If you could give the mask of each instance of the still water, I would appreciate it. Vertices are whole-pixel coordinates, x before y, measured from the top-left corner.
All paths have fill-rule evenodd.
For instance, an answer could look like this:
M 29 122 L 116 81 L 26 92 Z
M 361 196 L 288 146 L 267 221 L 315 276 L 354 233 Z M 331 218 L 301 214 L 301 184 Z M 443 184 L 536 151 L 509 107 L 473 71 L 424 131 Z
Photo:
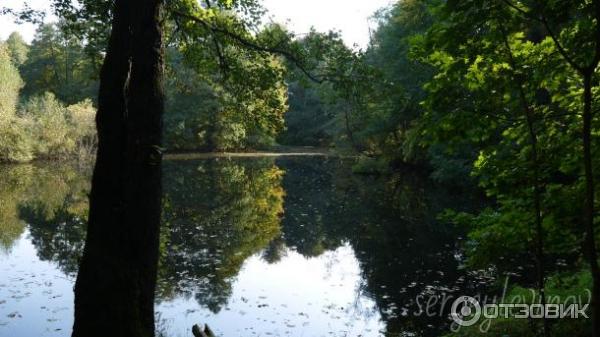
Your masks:
M 349 164 L 341 159 L 322 157 L 217 159 L 166 161 L 164 165 L 164 201 L 161 252 L 156 308 L 158 336 L 190 336 L 192 324 L 207 323 L 220 336 L 438 336 L 447 331 L 450 322 L 446 312 L 428 316 L 419 310 L 428 298 L 449 294 L 467 294 L 476 290 L 474 284 L 482 283 L 478 276 L 464 270 L 461 265 L 460 235 L 451 225 L 438 221 L 437 215 L 447 207 L 464 208 L 468 202 L 413 174 L 377 178 L 352 174 Z M 0 337 L 69 336 L 73 320 L 73 286 L 84 241 L 90 173 L 65 165 L 35 165 L 0 166 Z

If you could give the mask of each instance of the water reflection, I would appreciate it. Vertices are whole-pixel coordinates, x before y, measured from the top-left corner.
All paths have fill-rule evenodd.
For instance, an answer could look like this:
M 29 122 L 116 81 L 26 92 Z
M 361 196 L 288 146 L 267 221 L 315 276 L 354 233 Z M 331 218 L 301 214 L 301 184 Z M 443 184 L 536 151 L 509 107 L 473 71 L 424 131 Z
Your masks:
M 446 207 L 456 207 L 464 201 L 409 173 L 386 179 L 352 175 L 347 164 L 335 158 L 218 158 L 210 159 L 166 162 L 164 166 L 164 201 L 157 311 L 160 333 L 166 336 L 188 336 L 192 323 L 208 322 L 224 336 L 272 335 L 277 336 L 356 336 L 441 335 L 447 328 L 448 318 L 416 316 L 420 306 L 415 301 L 418 296 L 457 292 L 468 293 L 475 282 L 461 269 L 456 248 L 457 235 L 452 228 L 436 220 L 436 213 Z M 43 279 L 52 275 L 52 288 L 67 288 L 72 284 L 85 237 L 85 220 L 89 175 L 69 166 L 0 166 L 0 246 L 4 253 L 0 259 L 1 283 L 12 282 L 10 286 L 0 284 L 0 336 L 24 336 L 48 330 L 49 321 L 40 320 L 21 325 L 30 315 L 7 317 L 19 307 L 19 312 L 36 311 L 47 299 L 34 293 L 29 301 L 11 297 L 11 293 L 25 286 L 29 278 Z M 66 276 L 61 282 L 52 272 L 39 275 L 37 269 L 22 264 L 25 260 L 48 261 Z M 66 336 L 72 320 L 70 308 L 53 318 L 63 323 L 54 334 Z
M 231 295 L 231 283 L 248 257 L 259 252 L 280 234 L 280 216 L 283 212 L 283 202 L 284 194 L 281 184 L 283 173 L 271 160 L 256 159 L 242 163 L 221 159 L 198 162 L 182 162 L 167 164 L 165 176 L 165 207 L 163 211 L 163 250 L 160 268 L 159 298 L 172 298 L 178 294 L 193 295 L 200 305 L 207 307 L 214 313 L 218 313 Z
M 414 173 L 407 172 L 388 179 L 358 176 L 350 174 L 347 167 L 326 161 L 315 163 L 293 161 L 286 164 L 285 189 L 288 193 L 285 216 L 283 222 L 286 244 L 306 256 L 317 256 L 348 242 L 356 253 L 362 276 L 361 291 L 376 302 L 381 317 L 386 323 L 385 332 L 387 336 L 407 335 L 436 336 L 446 331 L 449 305 L 437 315 L 429 317 L 420 311 L 425 309 L 427 300 L 436 296 L 450 295 L 455 292 L 472 293 L 476 290 L 471 288 L 473 276 L 461 271 L 457 241 L 458 235 L 452 227 L 437 221 L 437 215 L 446 208 L 453 207 L 459 209 L 474 205 L 472 201 L 433 186 Z
M 89 189 L 89 177 L 85 171 L 79 171 L 73 167 L 60 165 L 19 165 L 17 166 L 0 166 L 0 228 L 0 246 L 6 253 L 10 253 L 12 246 L 25 230 L 26 224 L 29 224 L 31 239 L 36 247 L 41 260 L 50 260 L 58 262 L 62 270 L 69 275 L 77 271 L 77 259 L 80 254 L 85 236 L 85 229 L 82 225 L 85 221 L 88 206 L 86 193 Z

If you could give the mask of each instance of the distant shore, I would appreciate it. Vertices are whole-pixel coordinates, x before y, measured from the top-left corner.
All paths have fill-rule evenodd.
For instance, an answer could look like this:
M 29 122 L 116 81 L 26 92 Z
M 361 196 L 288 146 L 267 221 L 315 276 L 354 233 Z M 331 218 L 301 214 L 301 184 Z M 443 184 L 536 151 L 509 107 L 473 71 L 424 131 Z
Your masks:
M 336 156 L 337 154 L 327 148 L 305 147 L 282 147 L 269 150 L 265 150 L 248 152 L 203 152 L 169 153 L 164 155 L 164 160 L 187 160 L 213 158 L 233 158 L 256 157 L 278 157 L 301 156 Z

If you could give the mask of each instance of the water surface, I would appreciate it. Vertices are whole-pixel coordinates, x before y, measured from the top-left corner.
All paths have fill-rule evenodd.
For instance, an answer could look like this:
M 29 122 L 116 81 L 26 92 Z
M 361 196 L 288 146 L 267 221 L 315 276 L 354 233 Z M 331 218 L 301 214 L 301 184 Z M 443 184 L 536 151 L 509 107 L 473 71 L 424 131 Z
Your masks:
M 447 330 L 449 321 L 444 313 L 430 317 L 419 315 L 418 296 L 432 296 L 473 291 L 473 276 L 461 269 L 460 235 L 453 227 L 437 220 L 437 214 L 446 207 L 464 207 L 464 200 L 413 174 L 406 173 L 392 177 L 367 177 L 352 174 L 348 163 L 341 159 L 317 156 L 311 157 L 208 158 L 166 161 L 164 167 L 164 204 L 156 314 L 159 334 L 165 336 L 190 336 L 192 324 L 207 323 L 221 336 L 439 336 Z M 66 165 L 36 165 L 0 166 L 0 336 L 69 336 L 72 323 L 73 285 L 85 235 L 89 173 Z

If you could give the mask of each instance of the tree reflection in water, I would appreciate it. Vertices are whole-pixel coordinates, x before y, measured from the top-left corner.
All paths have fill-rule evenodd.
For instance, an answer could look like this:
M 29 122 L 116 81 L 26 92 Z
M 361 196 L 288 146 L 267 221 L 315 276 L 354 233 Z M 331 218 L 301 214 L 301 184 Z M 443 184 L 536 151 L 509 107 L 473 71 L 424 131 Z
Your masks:
M 87 199 L 87 192 L 89 188 L 89 176 L 86 172 L 70 166 L 51 164 L 44 165 L 22 165 L 0 166 L 0 240 L 0 245 L 4 250 L 9 250 L 13 242 L 20 237 L 28 223 L 31 238 L 37 249 L 37 253 L 41 260 L 47 260 L 56 261 L 63 272 L 72 276 L 77 271 L 78 259 L 82 253 L 88 204 Z
M 437 214 L 445 208 L 473 204 L 434 186 L 416 174 L 406 173 L 392 177 L 369 177 L 353 175 L 346 162 L 333 158 L 243 158 L 235 159 L 216 158 L 204 160 L 168 161 L 164 164 L 163 225 L 161 235 L 161 253 L 157 296 L 159 303 L 179 297 L 193 298 L 202 306 L 216 313 L 226 306 L 232 293 L 232 285 L 244 262 L 251 256 L 259 255 L 267 263 L 278 263 L 290 248 L 307 257 L 314 257 L 347 245 L 353 249 L 360 265 L 362 282 L 358 290 L 376 302 L 379 313 L 386 323 L 386 334 L 392 336 L 405 332 L 428 336 L 439 335 L 447 326 L 447 317 L 414 316 L 419 308 L 415 301 L 418 296 L 473 292 L 466 285 L 476 284 L 460 266 L 456 229 L 437 220 Z M 0 166 L 0 247 L 7 252 L 28 223 L 31 239 L 41 260 L 55 261 L 64 273 L 74 277 L 83 248 L 89 175 L 70 166 Z
M 276 166 L 272 159 L 235 160 L 213 159 L 214 160 L 171 163 L 166 165 L 165 184 L 165 202 L 163 228 L 164 249 L 161 260 L 159 290 L 160 298 L 170 298 L 175 295 L 186 294 L 194 296 L 200 304 L 217 313 L 227 301 L 231 293 L 231 281 L 238 273 L 244 261 L 250 256 L 259 252 L 280 235 L 280 216 L 283 212 L 284 191 L 281 186 L 283 171 Z

